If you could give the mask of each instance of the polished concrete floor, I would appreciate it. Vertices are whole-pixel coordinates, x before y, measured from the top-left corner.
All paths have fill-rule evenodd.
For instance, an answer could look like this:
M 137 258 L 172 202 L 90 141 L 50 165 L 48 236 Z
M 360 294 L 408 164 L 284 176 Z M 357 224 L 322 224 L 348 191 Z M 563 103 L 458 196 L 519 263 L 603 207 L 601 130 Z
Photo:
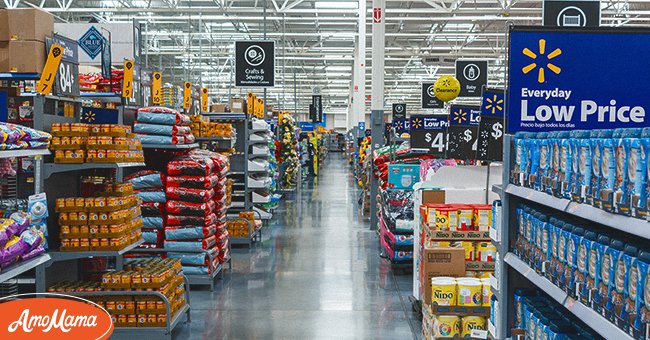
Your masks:
M 264 230 L 263 242 L 250 249 L 233 249 L 233 271 L 227 271 L 212 292 L 198 288 L 191 292 L 191 323 L 178 326 L 174 334 L 174 339 L 419 339 L 421 324 L 411 309 L 408 297 L 411 293 L 412 281 L 411 274 L 393 273 L 388 265 L 378 255 L 378 235 L 369 230 L 369 223 L 359 216 L 357 200 L 359 192 L 350 171 L 341 154 L 330 154 L 319 178 L 303 183 L 300 191 L 287 197 Z

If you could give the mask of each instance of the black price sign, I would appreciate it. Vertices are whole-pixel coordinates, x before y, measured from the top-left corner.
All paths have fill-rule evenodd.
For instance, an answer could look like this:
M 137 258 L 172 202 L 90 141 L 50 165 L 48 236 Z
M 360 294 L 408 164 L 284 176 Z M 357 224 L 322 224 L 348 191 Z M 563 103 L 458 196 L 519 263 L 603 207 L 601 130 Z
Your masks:
M 317 123 L 321 123 L 323 119 L 322 99 L 322 95 L 312 95 L 312 103 L 310 106 L 310 114 L 312 122 Z
M 480 107 L 476 106 L 452 105 L 450 110 L 448 134 L 448 143 L 447 158 L 462 159 L 476 159 L 478 140 L 478 131 L 480 119 Z
M 449 123 L 446 115 L 412 115 L 409 120 L 410 124 L 410 144 L 412 149 L 425 150 L 430 154 L 445 156 L 447 140 L 447 134 Z
M 55 74 L 55 78 L 53 86 L 53 95 L 61 95 L 80 96 L 79 78 L 78 43 L 73 40 L 56 34 L 51 37 L 46 37 L 46 48 L 48 52 L 52 44 L 56 44 L 62 47 L 63 51 L 61 61 Z
M 243 87 L 270 87 L 274 86 L 275 65 L 274 54 L 274 41 L 237 41 L 235 44 L 235 59 L 236 63 L 235 68 L 235 85 Z
M 392 105 L 392 121 L 403 120 L 407 119 L 406 118 L 406 104 L 404 103 L 395 103 L 393 104 Z
M 422 83 L 421 94 L 421 106 L 423 109 L 434 108 L 444 108 L 444 102 L 440 101 L 435 95 L 434 90 L 434 82 L 428 83 Z
M 500 90 L 486 89 L 483 92 L 481 107 L 481 120 L 479 126 L 479 134 L 477 152 L 477 157 L 480 160 L 495 161 L 503 161 L 503 138 L 505 129 L 504 124 L 504 92 Z
M 487 85 L 488 75 L 488 65 L 487 61 L 478 61 L 456 60 L 456 77 L 459 81 L 461 86 L 459 97 L 475 97 L 480 98 L 481 96 L 483 87 Z
M 545 0 L 543 3 L 543 26 L 566 27 L 600 27 L 601 7 L 600 1 L 570 0 Z

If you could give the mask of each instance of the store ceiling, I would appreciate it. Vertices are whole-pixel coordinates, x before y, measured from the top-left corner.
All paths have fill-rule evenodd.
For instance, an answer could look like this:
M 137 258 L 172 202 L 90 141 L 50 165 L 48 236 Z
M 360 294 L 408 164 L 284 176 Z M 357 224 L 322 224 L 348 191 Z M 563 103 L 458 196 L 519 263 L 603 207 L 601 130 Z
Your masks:
M 202 81 L 220 101 L 226 100 L 230 90 L 235 95 L 244 94 L 248 89 L 230 88 L 231 80 L 233 43 L 237 40 L 263 39 L 266 26 L 267 38 L 276 41 L 276 86 L 268 91 L 269 102 L 279 108 L 294 109 L 294 90 L 297 96 L 298 111 L 306 111 L 314 88 L 320 89 L 327 113 L 344 114 L 347 110 L 357 27 L 357 2 L 347 1 L 277 0 L 65 0 L 4 0 L 6 7 L 32 5 L 44 8 L 58 16 L 60 21 L 79 22 L 94 20 L 101 22 L 126 22 L 137 20 L 143 23 L 144 57 L 151 69 L 163 69 L 164 76 L 178 84 L 188 78 L 197 83 Z M 489 85 L 504 86 L 504 33 L 508 24 L 525 25 L 541 25 L 541 0 L 434 0 L 412 1 L 386 0 L 386 30 L 385 89 L 387 110 L 391 102 L 406 101 L 410 112 L 416 112 L 420 102 L 420 82 L 435 79 L 442 74 L 453 74 L 455 59 L 488 59 L 490 67 Z M 602 26 L 632 25 L 647 26 L 650 21 L 650 0 L 602 0 Z M 371 93 L 371 38 L 372 2 L 367 1 L 367 59 L 366 92 Z M 268 17 L 264 21 L 264 6 Z

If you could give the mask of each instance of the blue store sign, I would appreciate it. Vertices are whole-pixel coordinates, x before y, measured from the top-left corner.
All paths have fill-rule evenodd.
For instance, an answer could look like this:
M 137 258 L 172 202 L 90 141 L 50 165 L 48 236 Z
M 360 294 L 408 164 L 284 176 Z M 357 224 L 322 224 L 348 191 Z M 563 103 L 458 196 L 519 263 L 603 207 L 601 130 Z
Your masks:
M 78 43 L 79 47 L 93 60 L 101 53 L 104 42 L 104 38 L 100 32 L 93 26 L 91 26 L 82 37 L 79 38 Z
M 605 28 L 573 29 L 530 27 L 512 27 L 510 33 L 508 115 L 507 131 L 511 133 L 518 131 L 545 131 L 581 129 L 646 127 L 648 123 L 646 111 L 650 111 L 650 97 L 646 92 L 647 85 L 650 81 L 650 69 L 644 56 L 650 55 L 650 30 Z

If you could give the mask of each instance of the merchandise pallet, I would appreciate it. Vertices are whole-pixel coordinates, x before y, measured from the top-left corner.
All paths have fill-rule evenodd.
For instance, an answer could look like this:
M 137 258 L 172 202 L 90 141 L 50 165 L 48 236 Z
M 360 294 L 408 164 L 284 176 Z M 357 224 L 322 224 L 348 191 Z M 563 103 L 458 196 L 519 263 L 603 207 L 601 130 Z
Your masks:
M 589 307 L 567 295 L 564 291 L 542 276 L 510 251 L 510 238 L 514 236 L 516 228 L 516 211 L 517 205 L 520 201 L 533 203 L 563 212 L 568 217 L 576 217 L 619 231 L 640 237 L 647 242 L 650 238 L 650 225 L 647 221 L 627 216 L 610 213 L 592 206 L 552 196 L 544 192 L 537 191 L 529 188 L 508 184 L 510 179 L 513 139 L 513 135 L 504 135 L 504 141 L 505 149 L 503 161 L 504 166 L 503 177 L 504 186 L 494 186 L 491 190 L 501 195 L 502 207 L 502 225 L 500 231 L 501 239 L 493 242 L 497 247 L 499 260 L 496 264 L 497 268 L 495 278 L 498 283 L 498 289 L 493 289 L 501 307 L 496 314 L 496 323 L 493 330 L 498 334 L 490 334 L 496 338 L 506 338 L 514 320 L 512 305 L 512 297 L 514 290 L 513 276 L 508 272 L 512 269 L 566 308 L 571 313 L 581 320 L 598 333 L 608 339 L 632 339 L 629 335 Z
M 131 340 L 139 337 L 143 339 L 172 339 L 172 332 L 176 326 L 180 323 L 182 315 L 186 314 L 186 322 L 190 322 L 190 303 L 188 278 L 184 276 L 185 284 L 185 304 L 172 316 L 170 312 L 170 302 L 162 293 L 153 291 L 149 292 L 145 291 L 112 291 L 90 292 L 67 292 L 64 294 L 82 297 L 90 297 L 99 295 L 104 296 L 156 296 L 162 299 L 165 304 L 168 323 L 166 327 L 116 327 L 110 339 L 126 339 Z
M 229 239 L 231 245 L 247 245 L 250 249 L 254 243 L 262 241 L 262 227 L 256 229 L 255 225 L 251 224 L 249 220 L 241 218 L 232 218 L 228 221 L 244 221 L 248 223 L 249 227 L 248 234 L 250 235 L 247 237 L 230 237 Z

